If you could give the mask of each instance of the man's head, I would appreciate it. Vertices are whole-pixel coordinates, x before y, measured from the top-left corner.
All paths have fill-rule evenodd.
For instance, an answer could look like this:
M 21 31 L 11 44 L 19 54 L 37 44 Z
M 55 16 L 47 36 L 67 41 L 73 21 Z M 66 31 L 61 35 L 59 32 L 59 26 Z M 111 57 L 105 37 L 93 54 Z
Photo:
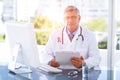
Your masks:
M 65 24 L 70 32 L 72 33 L 73 32 L 78 28 L 81 17 L 80 18 L 79 10 L 74 6 L 67 6 L 64 12 L 64 18 Z

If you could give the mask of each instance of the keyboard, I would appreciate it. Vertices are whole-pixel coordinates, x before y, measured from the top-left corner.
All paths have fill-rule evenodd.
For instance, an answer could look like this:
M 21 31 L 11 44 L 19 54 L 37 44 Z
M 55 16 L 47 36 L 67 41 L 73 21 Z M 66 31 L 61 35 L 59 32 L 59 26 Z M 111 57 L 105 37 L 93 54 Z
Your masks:
M 51 66 L 46 64 L 42 64 L 38 67 L 37 68 L 38 70 L 42 70 L 46 72 L 55 73 L 61 73 L 62 71 L 62 70 Z
M 21 69 L 10 70 L 10 72 L 17 74 L 30 73 L 33 71 L 29 69 L 19 68 Z

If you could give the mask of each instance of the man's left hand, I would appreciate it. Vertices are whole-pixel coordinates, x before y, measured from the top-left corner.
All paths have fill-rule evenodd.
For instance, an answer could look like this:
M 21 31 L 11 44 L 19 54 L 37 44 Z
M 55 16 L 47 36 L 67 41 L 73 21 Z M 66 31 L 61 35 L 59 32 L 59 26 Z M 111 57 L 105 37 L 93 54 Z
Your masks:
M 80 58 L 76 57 L 72 57 L 71 59 L 71 63 L 77 68 L 82 68 L 83 57 L 81 56 Z

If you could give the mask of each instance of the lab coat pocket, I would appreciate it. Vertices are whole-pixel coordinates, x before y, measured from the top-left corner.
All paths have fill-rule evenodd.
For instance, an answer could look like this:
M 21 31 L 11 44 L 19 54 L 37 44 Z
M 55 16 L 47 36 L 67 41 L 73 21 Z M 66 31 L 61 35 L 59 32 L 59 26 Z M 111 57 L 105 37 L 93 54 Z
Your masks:
M 55 51 L 65 51 L 65 45 L 63 44 L 56 44 L 55 49 Z
M 86 57 L 88 52 L 88 45 L 86 44 L 79 45 L 78 43 L 76 50 L 77 49 L 76 51 L 79 51 L 80 55 Z

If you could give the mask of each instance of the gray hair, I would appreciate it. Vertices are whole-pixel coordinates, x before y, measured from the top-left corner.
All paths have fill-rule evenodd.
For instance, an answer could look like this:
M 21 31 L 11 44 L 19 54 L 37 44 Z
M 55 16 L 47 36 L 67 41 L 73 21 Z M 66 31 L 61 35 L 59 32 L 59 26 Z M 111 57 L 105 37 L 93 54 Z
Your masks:
M 64 13 L 68 12 L 75 11 L 79 14 L 77 15 L 80 15 L 79 10 L 77 7 L 70 5 L 71 6 L 67 6 L 64 11 Z

